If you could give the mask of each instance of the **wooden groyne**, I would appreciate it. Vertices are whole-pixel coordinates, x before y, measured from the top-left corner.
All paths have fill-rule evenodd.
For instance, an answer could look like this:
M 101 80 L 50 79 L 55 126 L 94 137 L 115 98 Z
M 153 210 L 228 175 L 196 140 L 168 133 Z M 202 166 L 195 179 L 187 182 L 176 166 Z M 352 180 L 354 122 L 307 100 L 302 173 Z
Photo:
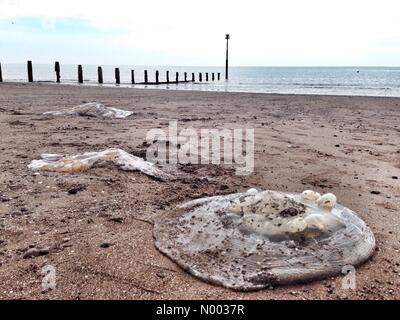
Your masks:
M 175 81 L 170 81 L 170 71 L 167 69 L 164 80 L 160 80 L 160 72 L 156 69 L 155 74 L 154 81 L 149 81 L 149 75 L 147 70 L 144 70 L 144 82 L 136 82 L 135 77 L 135 70 L 131 70 L 131 80 L 130 84 L 151 85 L 171 84 L 190 83 L 188 82 L 196 83 L 196 75 L 193 71 L 191 74 L 191 79 L 189 79 L 190 74 L 186 72 L 183 73 L 183 79 L 181 79 L 178 72 L 175 73 Z M 203 79 L 203 73 L 199 71 L 197 83 L 198 82 L 202 83 L 205 78 L 205 82 L 209 82 L 211 77 L 212 82 L 221 80 L 221 73 L 209 72 L 204 73 L 205 77 Z M 27 74 L 28 82 L 34 82 L 33 64 L 31 60 L 27 60 Z M 60 83 L 62 78 L 61 75 L 61 66 L 59 61 L 56 61 L 54 65 L 55 77 L 55 82 Z M 228 47 L 230 35 L 226 33 L 225 37 L 226 41 L 226 52 L 225 75 L 225 79 L 228 80 Z M 84 72 L 83 67 L 80 63 L 77 69 L 78 73 L 77 77 L 77 81 L 80 85 L 84 83 Z M 97 80 L 98 84 L 104 84 L 103 70 L 102 66 L 98 66 L 97 73 Z M 121 78 L 120 68 L 116 67 L 114 76 L 116 86 L 121 84 Z M 0 61 L 0 83 L 3 82 L 2 66 Z M 123 85 L 128 83 L 122 83 Z
M 183 72 L 183 76 L 179 72 L 175 72 L 175 76 L 172 82 L 170 78 L 170 72 L 168 69 L 165 73 L 165 78 L 161 76 L 160 72 L 156 69 L 154 76 L 154 80 L 149 80 L 149 71 L 144 69 L 143 82 L 137 82 L 135 79 L 135 70 L 131 70 L 131 80 L 130 84 L 149 85 L 181 84 L 188 83 L 195 83 L 196 81 L 195 73 L 188 74 L 188 72 Z M 217 73 L 213 72 L 212 73 L 206 72 L 205 73 L 199 72 L 198 75 L 197 82 L 206 82 L 220 80 L 220 72 Z M 57 83 L 61 83 L 62 79 L 61 73 L 62 69 L 59 60 L 54 63 L 55 81 Z M 27 63 L 27 78 L 28 82 L 34 82 L 34 76 L 33 63 L 29 60 Z M 77 66 L 77 81 L 80 85 L 84 83 L 84 70 L 81 64 Z M 114 68 L 115 85 L 126 84 L 121 82 L 121 75 L 120 68 Z M 98 66 L 97 71 L 97 80 L 98 84 L 104 84 L 103 70 L 102 66 Z M 0 62 L 0 82 L 3 82 L 2 70 L 2 66 Z
M 162 85 L 169 84 L 192 83 L 196 82 L 196 75 L 193 71 L 190 75 L 188 72 L 184 72 L 182 76 L 179 72 L 175 72 L 175 79 L 171 82 L 170 76 L 170 72 L 168 69 L 165 73 L 165 78 L 162 79 L 160 72 L 156 69 L 153 81 L 149 80 L 149 74 L 148 70 L 144 70 L 143 79 L 142 83 L 135 80 L 135 70 L 131 70 L 131 80 L 130 84 L 149 85 Z M 55 81 L 57 83 L 61 83 L 62 78 L 61 75 L 61 66 L 59 60 L 54 63 Z M 28 82 L 34 82 L 33 63 L 29 60 L 27 63 L 27 70 Z M 84 73 L 83 66 L 79 63 L 77 70 L 77 81 L 80 85 L 84 83 Z M 97 69 L 97 83 L 104 84 L 103 67 L 99 66 Z M 198 74 L 197 82 L 203 82 L 204 78 L 206 82 L 210 82 L 209 72 L 204 73 L 200 72 Z M 115 68 L 115 85 L 126 84 L 121 82 L 121 75 L 120 68 Z M 221 72 L 216 73 L 212 72 L 211 75 L 211 81 L 221 80 Z M 3 82 L 2 67 L 0 62 L 0 82 Z

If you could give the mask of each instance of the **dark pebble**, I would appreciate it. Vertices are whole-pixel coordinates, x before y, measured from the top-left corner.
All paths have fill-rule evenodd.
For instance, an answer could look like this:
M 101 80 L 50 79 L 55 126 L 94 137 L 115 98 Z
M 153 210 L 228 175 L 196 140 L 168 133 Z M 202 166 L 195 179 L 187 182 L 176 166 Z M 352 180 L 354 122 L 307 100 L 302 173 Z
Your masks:
M 83 188 L 85 187 L 79 186 L 72 188 L 68 190 L 68 194 L 72 195 L 76 194 L 81 191 L 85 189 Z
M 99 247 L 104 248 L 108 248 L 113 245 L 110 243 L 105 242 L 99 245 L 101 246 Z
M 382 193 L 379 191 L 372 191 L 369 193 L 376 195 L 378 195 Z

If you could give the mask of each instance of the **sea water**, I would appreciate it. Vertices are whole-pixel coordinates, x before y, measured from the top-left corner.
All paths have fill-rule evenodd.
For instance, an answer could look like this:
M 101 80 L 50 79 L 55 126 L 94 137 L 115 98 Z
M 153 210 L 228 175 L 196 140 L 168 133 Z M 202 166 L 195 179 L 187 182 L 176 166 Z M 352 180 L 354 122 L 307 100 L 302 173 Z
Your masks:
M 400 97 L 400 67 L 229 67 L 229 80 L 225 81 L 225 67 L 211 67 L 155 66 L 115 66 L 107 65 L 103 67 L 104 86 L 115 86 L 115 68 L 120 67 L 121 86 L 140 88 L 157 88 L 164 89 L 217 91 L 228 92 L 244 92 L 294 94 L 350 95 L 373 96 L 389 96 Z M 144 81 L 144 70 L 148 70 L 148 77 L 150 82 L 154 82 L 156 69 L 160 72 L 159 81 L 166 81 L 166 71 L 169 70 L 170 81 L 175 81 L 177 71 L 181 82 L 184 78 L 184 72 L 187 72 L 188 81 L 192 79 L 192 73 L 195 73 L 196 83 L 148 85 L 139 84 L 131 85 L 131 70 L 135 70 L 135 79 L 136 83 Z M 26 64 L 2 64 L 3 81 L 27 82 Z M 54 65 L 48 64 L 33 64 L 34 81 L 55 81 Z M 77 84 L 77 65 L 61 64 L 61 82 L 68 84 Z M 97 85 L 97 65 L 83 65 L 84 77 L 84 85 Z M 205 72 L 209 72 L 209 81 L 206 82 Z M 198 82 L 200 71 L 204 82 Z M 211 81 L 211 73 L 215 73 L 215 81 Z M 221 80 L 217 80 L 218 71 L 221 75 Z

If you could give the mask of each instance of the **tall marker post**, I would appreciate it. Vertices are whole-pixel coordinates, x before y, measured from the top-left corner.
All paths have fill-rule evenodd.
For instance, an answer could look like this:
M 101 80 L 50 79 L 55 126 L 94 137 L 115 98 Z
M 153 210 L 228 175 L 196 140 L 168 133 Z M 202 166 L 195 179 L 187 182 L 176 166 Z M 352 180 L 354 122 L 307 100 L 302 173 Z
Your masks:
M 225 75 L 225 79 L 228 80 L 228 60 L 229 62 L 228 55 L 228 47 L 230 36 L 229 34 L 226 34 L 225 38 L 226 40 L 226 58 Z

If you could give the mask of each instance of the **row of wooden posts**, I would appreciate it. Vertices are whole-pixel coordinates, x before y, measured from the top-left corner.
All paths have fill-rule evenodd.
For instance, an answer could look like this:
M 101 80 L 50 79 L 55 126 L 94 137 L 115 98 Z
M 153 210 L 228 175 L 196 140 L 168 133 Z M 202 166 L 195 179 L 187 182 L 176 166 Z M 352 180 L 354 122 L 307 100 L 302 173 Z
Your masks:
M 166 76 L 165 81 L 160 81 L 160 74 L 158 70 L 155 73 L 155 82 L 149 82 L 148 71 L 144 69 L 144 82 L 135 82 L 135 71 L 131 69 L 131 84 L 152 84 L 156 85 L 161 84 L 195 82 L 195 73 L 191 73 L 191 79 L 188 78 L 188 73 L 184 71 L 184 79 L 179 81 L 179 74 L 177 71 L 175 74 L 175 81 L 170 81 L 170 72 L 166 70 Z M 205 81 L 208 82 L 211 77 L 211 81 L 220 80 L 220 73 L 211 73 L 205 72 Z M 33 70 L 32 61 L 27 61 L 28 82 L 33 82 Z M 57 60 L 55 63 L 56 83 L 60 83 L 61 79 L 61 73 L 60 64 Z M 82 65 L 78 65 L 78 83 L 84 83 L 83 74 L 83 69 Z M 98 83 L 103 85 L 103 71 L 101 65 L 98 68 Z M 120 76 L 120 69 L 115 67 L 115 81 L 116 85 L 121 83 Z M 198 81 L 201 82 L 203 81 L 203 73 L 200 72 L 198 75 Z M 3 80 L 2 75 L 1 62 L 0 65 L 0 82 L 4 81 Z
M 166 71 L 165 81 L 160 81 L 160 74 L 158 70 L 156 70 L 155 75 L 155 81 L 153 82 L 149 81 L 148 72 L 147 70 L 144 70 L 144 82 L 135 82 L 135 71 L 131 69 L 131 84 L 163 84 L 178 83 L 195 82 L 195 73 L 191 73 L 191 79 L 188 78 L 188 73 L 184 71 L 184 79 L 179 81 L 179 72 L 175 72 L 175 81 L 170 81 L 170 71 Z M 220 80 L 220 73 L 213 73 L 209 74 L 207 71 L 205 74 L 205 81 L 209 82 L 210 78 L 209 75 L 211 75 L 211 81 L 215 81 L 215 79 Z M 78 82 L 83 84 L 83 70 L 81 65 L 78 65 Z M 120 77 L 120 69 L 115 67 L 115 84 L 121 84 Z M 101 84 L 103 83 L 103 74 L 102 67 L 98 67 L 98 83 Z M 199 72 L 198 77 L 198 81 L 201 82 L 203 81 L 203 74 Z

